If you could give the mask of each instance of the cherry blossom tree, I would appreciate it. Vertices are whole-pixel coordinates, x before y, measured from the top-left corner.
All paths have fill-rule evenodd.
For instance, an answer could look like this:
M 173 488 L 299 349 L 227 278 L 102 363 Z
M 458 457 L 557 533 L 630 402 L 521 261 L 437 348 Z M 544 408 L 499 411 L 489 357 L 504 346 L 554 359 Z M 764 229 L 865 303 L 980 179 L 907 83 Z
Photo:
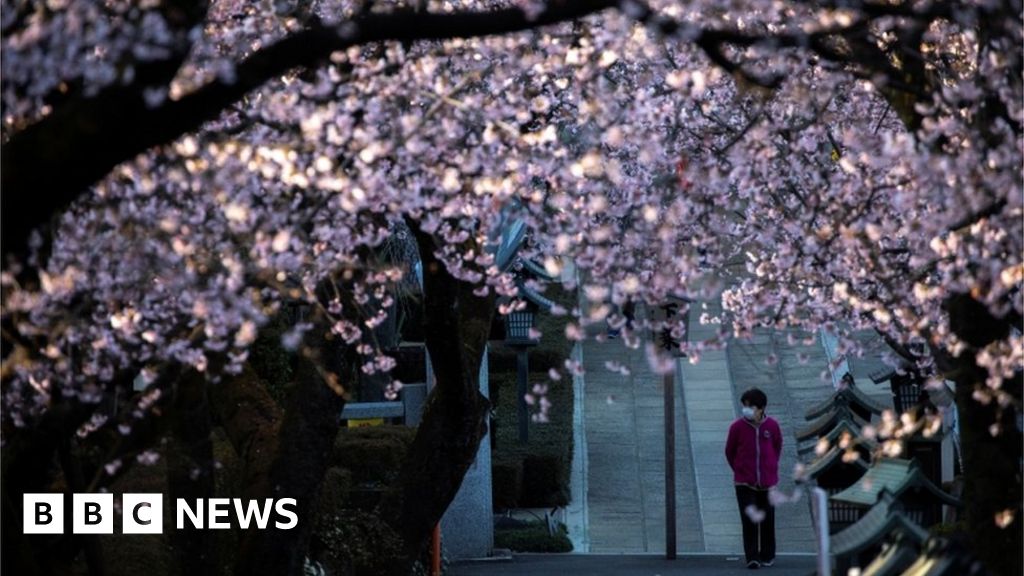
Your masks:
M 531 230 L 530 254 L 555 275 L 570 261 L 579 269 L 588 306 L 576 309 L 566 337 L 583 338 L 589 324 L 625 322 L 616 309 L 631 301 L 656 305 L 669 296 L 723 300 L 727 311 L 720 340 L 687 344 L 690 356 L 763 326 L 878 330 L 925 374 L 956 381 L 964 425 L 967 512 L 974 549 L 999 573 L 1020 569 L 999 547 L 1019 541 L 1022 279 L 1021 8 L 1012 2 L 744 2 L 724 8 L 717 3 L 562 2 L 288 3 L 38 3 L 5 1 L 3 21 L 3 250 L 11 259 L 3 278 L 5 449 L 16 457 L 9 494 L 41 487 L 53 455 L 76 431 L 84 443 L 116 428 L 126 439 L 103 444 L 107 460 L 89 487 L 104 486 L 132 461 L 146 460 L 160 414 L 209 398 L 238 450 L 257 441 L 276 457 L 245 461 L 254 495 L 289 489 L 311 506 L 345 393 L 357 373 L 387 373 L 394 364 L 371 335 L 389 309 L 393 286 L 411 272 L 379 258 L 376 251 L 389 236 L 412 235 L 421 250 L 429 349 L 438 367 L 438 385 L 403 472 L 403 492 L 383 505 L 411 560 L 454 495 L 481 439 L 486 404 L 474 388 L 495 297 L 504 313 L 520 305 L 515 281 L 493 256 L 503 227 L 517 219 Z M 305 311 L 280 340 L 304 360 L 285 411 L 261 410 L 269 402 L 247 363 L 251 345 L 265 324 L 297 305 Z M 247 536 L 241 572 L 293 573 L 300 568 L 309 532 L 297 531 L 285 546 L 265 545 L 275 534 Z M 139 375 L 149 383 L 124 421 L 104 420 L 96 406 Z M 271 434 L 222 409 L 242 405 L 266 417 Z M 640 347 L 639 331 L 625 329 L 624 344 Z M 203 490 L 186 478 L 176 484 L 182 491 Z M 187 455 L 193 463 L 211 461 L 203 451 Z M 669 361 L 650 348 L 656 368 Z M 200 429 L 177 421 L 179 434 Z

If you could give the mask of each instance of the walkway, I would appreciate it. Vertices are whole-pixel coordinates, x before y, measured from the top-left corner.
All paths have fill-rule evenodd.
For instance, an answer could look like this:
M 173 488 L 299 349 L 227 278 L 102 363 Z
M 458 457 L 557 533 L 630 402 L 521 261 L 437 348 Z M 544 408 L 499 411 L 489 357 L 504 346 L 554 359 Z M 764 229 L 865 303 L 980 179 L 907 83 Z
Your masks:
M 820 378 L 828 363 L 820 340 L 809 333 L 764 331 L 742 340 L 730 340 L 726 349 L 705 352 L 696 364 L 680 358 L 676 369 L 677 547 L 680 554 L 739 554 L 743 549 L 731 473 L 724 458 L 723 447 L 728 427 L 737 416 L 739 395 L 749 386 L 760 386 L 769 396 L 768 413 L 779 421 L 784 433 L 784 451 L 780 465 L 781 489 L 787 496 L 796 493 L 791 474 L 797 461 L 793 432 L 804 424 L 803 410 L 829 396 L 833 388 Z M 643 349 L 629 350 L 617 339 L 605 341 L 590 340 L 577 347 L 577 357 L 582 359 L 586 375 L 576 380 L 577 414 L 573 489 L 574 501 L 569 514 L 570 535 L 578 553 L 663 553 L 665 549 L 664 524 L 664 447 L 662 378 L 649 371 Z M 777 509 L 779 553 L 813 554 L 815 548 L 807 501 L 796 501 Z M 719 326 L 691 323 L 691 339 L 713 338 Z M 607 370 L 608 364 L 624 366 L 627 375 Z M 714 317 L 720 311 L 712 305 L 702 308 Z
M 780 480 L 779 489 L 783 494 L 794 495 L 796 488 L 792 478 L 797 459 L 794 432 L 807 424 L 804 415 L 807 408 L 824 400 L 833 392 L 830 384 L 820 378 L 827 365 L 825 352 L 818 339 L 801 332 L 757 331 L 751 338 L 731 341 L 728 350 L 729 364 L 733 374 L 735 398 L 739 398 L 748 387 L 757 386 L 765 392 L 769 400 L 766 412 L 778 421 L 783 432 L 783 453 L 779 464 Z M 802 500 L 778 507 L 776 511 L 777 542 L 780 552 L 811 552 L 815 550 L 814 535 L 807 500 Z
M 729 427 L 736 417 L 735 395 L 726 350 L 705 351 L 694 364 L 687 359 L 681 360 L 682 374 L 681 388 L 687 410 L 686 423 L 691 434 L 694 470 L 698 500 L 689 505 L 697 504 L 706 538 L 702 552 L 737 554 L 742 551 L 742 532 L 733 484 L 733 476 L 724 455 L 724 445 Z M 716 308 L 710 306 L 691 312 L 690 341 L 706 340 L 715 338 L 719 325 L 714 324 L 702 325 L 696 321 L 704 310 L 716 317 L 720 311 Z
M 681 575 L 720 576 L 737 576 L 750 573 L 736 557 L 710 556 L 682 556 L 675 560 L 670 561 L 656 555 L 637 556 L 623 555 L 559 555 L 517 554 L 510 560 L 492 560 L 454 564 L 448 573 L 454 576 L 665 576 Z M 780 555 L 774 566 L 761 573 L 770 576 L 807 576 L 814 573 L 815 566 L 813 557 Z
M 784 434 L 784 447 L 780 465 L 780 491 L 789 497 L 797 493 L 791 476 L 797 461 L 794 432 L 805 425 L 805 409 L 826 399 L 834 390 L 827 375 L 828 358 L 821 338 L 815 333 L 764 330 L 744 339 L 731 339 L 723 350 L 706 351 L 696 364 L 680 358 L 676 371 L 677 549 L 680 554 L 736 555 L 742 552 L 741 531 L 732 478 L 722 450 L 729 425 L 737 417 L 740 394 L 752 385 L 762 388 L 769 397 L 767 412 L 779 421 Z M 572 493 L 567 522 L 576 553 L 664 554 L 664 431 L 662 378 L 650 372 L 643 349 L 627 349 L 621 340 L 589 339 L 576 348 L 575 355 L 583 364 L 586 373 L 575 380 L 576 414 Z M 814 554 L 815 548 L 808 504 L 804 498 L 777 508 L 777 535 L 780 554 Z M 870 354 L 850 362 L 860 388 L 884 403 L 890 402 L 886 388 L 873 385 L 867 375 L 881 368 L 875 335 L 861 334 Z M 713 303 L 691 313 L 690 340 L 706 340 L 715 336 L 719 325 L 696 322 L 703 311 L 717 317 L 721 310 Z M 608 365 L 625 367 L 623 373 L 608 370 Z
M 663 553 L 665 549 L 664 482 L 664 423 L 662 378 L 651 372 L 642 349 L 632 350 L 625 348 L 619 339 L 605 342 L 589 341 L 581 348 L 585 372 L 581 406 L 585 416 L 582 422 L 585 442 L 587 523 L 585 539 L 575 539 L 578 551 L 597 553 Z M 702 535 L 696 507 L 689 439 L 684 425 L 682 399 L 676 396 L 677 473 L 677 501 L 689 501 L 692 505 L 677 507 L 677 540 L 680 551 L 702 549 Z M 629 372 L 625 375 L 610 371 L 605 367 L 608 362 L 618 363 Z M 580 540 L 585 540 L 583 550 L 579 547 Z M 580 492 L 574 486 L 574 497 Z

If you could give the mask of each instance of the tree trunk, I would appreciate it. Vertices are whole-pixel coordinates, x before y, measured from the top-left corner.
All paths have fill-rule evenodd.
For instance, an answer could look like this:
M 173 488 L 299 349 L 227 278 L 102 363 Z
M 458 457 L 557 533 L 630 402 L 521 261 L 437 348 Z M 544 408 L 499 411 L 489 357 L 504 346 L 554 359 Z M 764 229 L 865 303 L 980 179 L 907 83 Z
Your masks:
M 214 491 L 214 474 L 210 411 L 206 393 L 207 383 L 203 375 L 190 369 L 179 381 L 174 400 L 171 427 L 173 440 L 167 454 L 167 473 L 168 495 L 172 504 L 180 497 L 192 503 L 199 499 L 212 498 Z M 201 576 L 216 574 L 217 564 L 212 545 L 212 540 L 204 532 L 187 523 L 184 529 L 171 531 L 169 535 L 181 574 Z
M 393 574 L 405 576 L 424 548 L 432 531 L 454 498 L 468 469 L 474 460 L 485 430 L 489 403 L 479 390 L 479 374 L 494 308 L 494 296 L 478 297 L 472 294 L 474 287 L 454 279 L 433 255 L 434 245 L 432 239 L 415 229 L 424 269 L 425 339 L 437 380 L 426 405 L 423 417 L 400 473 L 398 491 L 381 505 L 383 517 L 404 540 L 406 556 L 395 563 Z
M 53 406 L 42 418 L 38 426 L 31 429 L 18 430 L 9 437 L 3 451 L 3 509 L 1 517 L 3 522 L 2 537 L 2 574 L 50 574 L 55 572 L 55 547 L 59 546 L 62 538 L 46 536 L 26 537 L 21 526 L 23 498 L 24 493 L 47 492 L 54 473 L 55 456 L 60 445 L 73 436 L 76 429 L 89 418 L 96 407 L 69 400 Z
M 251 367 L 247 363 L 240 374 L 208 386 L 208 393 L 212 409 L 242 463 L 241 485 L 245 487 L 244 498 L 255 498 L 256 494 L 269 493 L 267 479 L 272 457 L 276 450 L 278 430 L 282 416 L 279 408 Z
M 1003 576 L 1019 576 L 1024 570 L 1021 555 L 1017 552 L 1023 537 L 1021 513 L 1021 463 L 1024 452 L 1021 433 L 1017 428 L 1017 413 L 1012 405 L 1001 408 L 994 402 L 986 405 L 973 398 L 974 389 L 986 387 L 987 371 L 975 363 L 975 353 L 988 344 L 1007 337 L 1009 327 L 1005 321 L 993 317 L 985 306 L 964 293 L 951 297 L 946 303 L 952 329 L 970 347 L 956 358 L 944 358 L 950 364 L 952 379 L 957 383 L 956 400 L 959 414 L 964 476 L 964 511 L 970 548 L 992 573 Z M 1019 371 L 1012 380 L 1003 383 L 1003 390 L 1011 394 L 1018 406 L 1022 395 L 1022 377 Z M 1012 522 L 1003 529 L 996 522 L 997 514 L 1007 510 L 1014 514 Z M 995 436 L 989 430 L 994 424 L 1000 428 Z
M 302 358 L 297 371 L 295 387 L 289 397 L 289 404 L 276 441 L 277 448 L 267 476 L 268 482 L 260 488 L 262 498 L 296 498 L 295 511 L 298 517 L 298 526 L 289 530 L 278 529 L 273 524 L 265 530 L 250 530 L 243 537 L 235 573 L 240 575 L 297 576 L 302 573 L 303 563 L 313 527 L 314 509 L 321 482 L 328 466 L 330 453 L 340 425 L 340 414 L 344 406 L 344 399 L 333 391 L 323 380 L 313 360 Z
M 297 504 L 293 509 L 298 517 L 298 526 L 288 530 L 276 529 L 275 513 L 267 530 L 249 529 L 243 535 L 235 562 L 237 575 L 297 576 L 301 573 L 313 526 L 315 499 L 328 464 L 330 452 L 338 432 L 344 400 L 324 382 L 320 368 L 338 373 L 342 355 L 335 341 L 324 341 L 312 358 L 300 356 L 286 412 L 282 413 L 252 368 L 247 364 L 240 375 L 221 384 L 211 386 L 211 396 L 220 420 L 243 464 L 243 484 L 246 499 L 294 498 Z
M 34 427 L 22 429 L 9 428 L 9 422 L 5 424 L 6 443 L 3 449 L 2 466 L 2 529 L 0 533 L 0 547 L 4 552 L 0 557 L 0 571 L 4 574 L 47 574 L 55 572 L 54 562 L 57 558 L 52 549 L 62 539 L 43 536 L 25 538 L 21 524 L 23 494 L 48 491 L 54 476 L 57 452 L 62 443 L 66 443 L 100 406 L 104 405 L 114 389 L 129 387 L 134 376 L 134 371 L 124 370 L 106 385 L 104 398 L 99 404 L 83 403 L 73 398 L 60 400 L 45 413 Z M 162 387 L 179 375 L 176 367 L 162 373 L 154 387 Z

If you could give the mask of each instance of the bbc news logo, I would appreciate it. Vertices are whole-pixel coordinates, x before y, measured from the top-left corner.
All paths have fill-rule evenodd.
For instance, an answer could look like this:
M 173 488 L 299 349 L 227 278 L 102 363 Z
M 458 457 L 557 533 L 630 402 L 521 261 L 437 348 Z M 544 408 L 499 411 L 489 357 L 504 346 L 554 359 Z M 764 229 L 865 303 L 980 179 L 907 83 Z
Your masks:
M 297 501 L 291 498 L 242 501 L 237 498 L 212 498 L 207 500 L 197 499 L 192 505 L 186 499 L 177 499 L 175 505 L 176 528 L 180 530 L 190 526 L 199 529 L 232 529 L 231 515 L 233 511 L 238 527 L 267 529 L 275 512 L 274 528 L 287 530 L 297 527 L 298 517 L 294 510 Z M 72 497 L 71 527 L 74 534 L 113 534 L 116 514 L 113 494 L 74 493 Z M 163 495 L 158 493 L 125 493 L 121 499 L 121 534 L 161 534 L 163 530 Z M 65 495 L 60 493 L 30 493 L 23 496 L 23 530 L 25 534 L 63 534 L 65 527 Z

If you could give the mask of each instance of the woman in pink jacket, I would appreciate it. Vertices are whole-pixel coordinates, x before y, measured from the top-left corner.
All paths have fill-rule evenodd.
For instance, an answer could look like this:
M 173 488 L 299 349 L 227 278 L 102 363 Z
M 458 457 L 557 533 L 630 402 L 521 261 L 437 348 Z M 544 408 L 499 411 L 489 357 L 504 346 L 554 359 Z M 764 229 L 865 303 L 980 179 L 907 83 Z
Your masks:
M 743 393 L 740 400 L 743 415 L 730 426 L 725 449 L 726 458 L 733 471 L 736 494 L 741 515 L 744 548 L 748 569 L 773 566 L 776 551 L 774 521 L 774 509 L 769 500 L 769 490 L 778 484 L 778 464 L 782 448 L 782 435 L 778 422 L 765 414 L 767 398 L 764 392 L 756 388 L 752 388 Z

